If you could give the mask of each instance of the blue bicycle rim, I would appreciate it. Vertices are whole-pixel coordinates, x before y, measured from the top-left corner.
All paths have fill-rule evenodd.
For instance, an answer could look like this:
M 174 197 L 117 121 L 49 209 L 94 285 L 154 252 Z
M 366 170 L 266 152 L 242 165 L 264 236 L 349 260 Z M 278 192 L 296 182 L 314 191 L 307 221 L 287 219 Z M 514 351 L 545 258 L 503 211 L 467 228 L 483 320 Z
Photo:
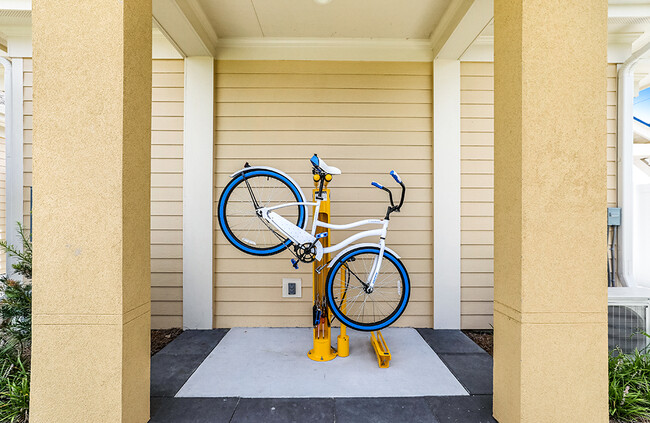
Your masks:
M 238 241 L 236 237 L 231 232 L 225 220 L 225 207 L 230 194 L 235 187 L 246 178 L 257 176 L 271 176 L 285 183 L 291 190 L 295 197 L 297 202 L 304 201 L 299 190 L 291 181 L 281 174 L 265 169 L 256 169 L 249 172 L 245 171 L 236 176 L 233 180 L 228 183 L 221 195 L 218 208 L 218 219 L 223 233 L 231 244 L 240 250 L 251 255 L 262 256 L 272 255 L 280 252 L 287 248 L 292 242 L 288 240 L 272 248 L 266 249 L 260 249 L 252 248 Z M 299 205 L 299 213 L 297 226 L 303 228 L 306 217 L 306 207 L 303 205 Z
M 384 259 L 390 260 L 397 268 L 404 282 L 404 292 L 403 297 L 404 299 L 397 310 L 390 315 L 386 320 L 373 325 L 360 325 L 353 322 L 340 313 L 336 307 L 332 304 L 334 296 L 333 290 L 335 285 L 334 278 L 342 264 L 350 258 L 363 253 L 379 253 L 379 248 L 375 247 L 362 247 L 362 248 L 351 250 L 338 260 L 333 266 L 328 274 L 327 287 L 326 285 L 327 298 L 329 306 L 336 318 L 344 325 L 357 330 L 364 331 L 374 331 L 384 329 L 396 321 L 402 314 L 407 306 L 410 295 L 410 282 L 406 269 L 400 261 L 388 251 L 384 251 Z

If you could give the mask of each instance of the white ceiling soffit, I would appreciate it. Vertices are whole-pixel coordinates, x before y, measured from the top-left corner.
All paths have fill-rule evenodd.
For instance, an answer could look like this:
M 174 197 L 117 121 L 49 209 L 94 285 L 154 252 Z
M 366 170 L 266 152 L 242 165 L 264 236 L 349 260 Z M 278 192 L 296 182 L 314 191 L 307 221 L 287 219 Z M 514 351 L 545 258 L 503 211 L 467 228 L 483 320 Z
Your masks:
M 609 0 L 608 17 L 611 18 L 616 18 L 645 17 L 650 16 L 650 5 L 646 0 L 634 2 L 635 1 L 626 0 L 625 2 L 613 1 Z
M 334 0 L 327 4 L 320 4 L 312 0 L 198 0 L 219 38 L 249 38 L 258 37 L 281 38 L 344 38 L 427 39 L 452 0 Z
M 393 0 L 333 0 L 327 4 L 314 0 L 197 0 L 218 37 L 217 58 L 224 60 L 298 60 L 429 61 L 433 59 L 429 38 L 451 3 L 458 3 L 472 0 L 404 0 L 400 2 Z
M 154 23 L 180 53 L 184 56 L 215 56 L 217 36 L 209 23 L 201 6 L 197 0 L 152 0 L 152 11 Z
M 435 59 L 444 59 L 457 60 L 461 58 L 466 51 L 479 36 L 489 27 L 493 20 L 493 16 L 494 4 L 493 0 L 464 0 L 451 3 L 441 20 L 439 24 L 431 35 L 431 43 Z
M 32 0 L 2 0 L 0 3 L 0 9 L 8 10 L 27 11 L 31 11 L 32 7 Z
M 0 27 L 2 28 L 2 32 L 10 36 L 27 36 L 31 35 L 31 10 L 25 10 L 5 9 L 1 8 L 4 7 L 2 2 L 0 2 Z

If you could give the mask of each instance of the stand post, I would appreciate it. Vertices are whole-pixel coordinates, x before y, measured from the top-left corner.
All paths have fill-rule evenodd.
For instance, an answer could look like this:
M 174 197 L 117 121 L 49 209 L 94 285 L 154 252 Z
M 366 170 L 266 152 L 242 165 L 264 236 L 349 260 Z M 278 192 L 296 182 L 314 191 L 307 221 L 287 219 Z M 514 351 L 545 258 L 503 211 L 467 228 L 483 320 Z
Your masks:
M 330 325 L 331 317 L 327 306 L 325 289 L 327 272 L 324 267 L 319 274 L 316 269 L 329 261 L 329 254 L 325 254 L 320 261 L 315 261 L 313 265 L 313 300 L 315 309 L 327 310 L 326 313 L 315 326 L 313 330 L 313 349 L 308 352 L 308 357 L 315 361 L 328 361 L 334 359 L 337 355 L 337 351 L 331 347 L 331 330 Z M 320 205 L 319 215 L 313 217 L 323 222 L 330 223 L 330 191 L 327 187 L 328 180 L 325 180 L 323 193 L 324 192 L 327 198 Z M 329 232 L 327 236 L 319 239 L 324 247 L 330 246 Z M 316 187 L 313 191 L 314 201 L 319 185 L 319 179 L 314 178 Z M 317 233 L 327 232 L 328 228 L 319 228 Z
M 338 355 L 341 357 L 345 357 L 349 356 L 349 336 L 346 335 L 346 326 L 341 323 L 340 330 L 340 334 L 337 338 L 337 345 Z M 342 298 L 343 296 L 343 292 L 345 289 L 345 272 L 341 272 L 342 277 L 341 280 L 341 284 Z M 345 311 L 345 299 L 341 306 L 342 311 Z

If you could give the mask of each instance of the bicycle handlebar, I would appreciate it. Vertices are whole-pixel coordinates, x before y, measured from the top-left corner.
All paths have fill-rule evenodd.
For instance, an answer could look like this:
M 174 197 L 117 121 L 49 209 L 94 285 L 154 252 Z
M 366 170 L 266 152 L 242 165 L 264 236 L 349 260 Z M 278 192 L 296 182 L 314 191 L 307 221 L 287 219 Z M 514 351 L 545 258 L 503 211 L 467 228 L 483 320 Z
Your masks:
M 388 219 L 391 213 L 395 211 L 399 212 L 404 202 L 406 188 L 404 184 L 398 174 L 392 169 L 389 174 L 393 177 L 397 183 L 401 186 L 402 190 L 399 205 L 395 206 L 392 195 L 392 192 L 387 188 L 374 181 L 370 185 L 388 192 L 389 196 L 389 200 L 391 205 L 388 208 L 385 219 Z

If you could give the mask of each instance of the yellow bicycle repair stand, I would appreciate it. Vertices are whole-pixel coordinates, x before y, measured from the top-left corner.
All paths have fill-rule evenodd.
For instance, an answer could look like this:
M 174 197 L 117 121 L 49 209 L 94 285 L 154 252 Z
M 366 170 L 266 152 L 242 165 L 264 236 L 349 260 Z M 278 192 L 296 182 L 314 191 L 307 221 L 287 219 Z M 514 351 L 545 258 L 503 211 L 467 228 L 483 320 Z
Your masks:
M 327 313 L 313 329 L 313 348 L 308 353 L 308 357 L 315 361 L 330 361 L 338 356 L 346 358 L 349 354 L 349 337 L 346 333 L 346 326 L 341 324 L 340 334 L 337 338 L 337 350 L 331 347 L 331 329 L 330 325 L 331 317 L 329 308 L 325 305 Z M 315 261 L 313 267 L 313 299 L 314 307 L 321 307 L 325 302 L 327 273 L 324 266 L 330 261 L 330 254 L 324 254 L 320 261 Z M 376 354 L 378 362 L 380 368 L 388 368 L 391 358 L 391 354 L 385 341 L 380 331 L 371 332 L 371 344 Z M 323 187 L 326 197 L 320 204 L 319 215 L 314 218 L 326 223 L 330 223 L 330 191 L 327 187 L 332 175 L 326 175 Z M 320 179 L 320 175 L 314 175 L 315 187 L 313 191 L 314 200 L 318 191 Z M 323 247 L 330 247 L 329 232 L 326 237 L 320 238 Z M 327 228 L 320 227 L 316 233 L 328 232 Z M 341 290 L 345 290 L 345 281 L 342 274 Z M 345 303 L 341 306 L 344 311 Z

